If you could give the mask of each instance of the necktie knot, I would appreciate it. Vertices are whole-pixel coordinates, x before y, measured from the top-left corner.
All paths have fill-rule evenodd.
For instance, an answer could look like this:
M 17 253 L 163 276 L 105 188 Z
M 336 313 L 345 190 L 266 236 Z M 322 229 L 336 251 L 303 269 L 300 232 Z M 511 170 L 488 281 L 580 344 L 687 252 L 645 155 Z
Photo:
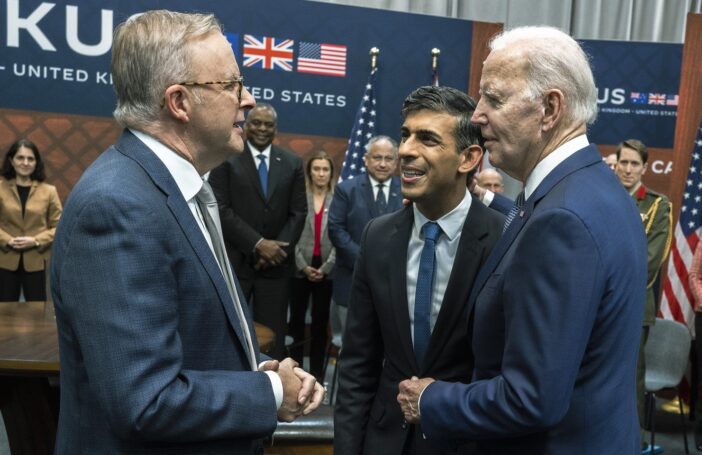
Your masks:
M 216 199 L 214 195 L 213 191 L 210 185 L 207 181 L 203 181 L 203 185 L 200 190 L 196 195 L 196 199 L 202 203 L 206 205 L 211 205 L 216 204 Z
M 422 233 L 424 234 L 425 241 L 430 241 L 435 242 L 441 232 L 440 226 L 435 222 L 428 222 L 423 225 L 422 229 Z
M 263 153 L 261 153 L 257 155 L 257 157 L 261 162 L 261 163 L 265 165 L 266 159 L 266 155 Z

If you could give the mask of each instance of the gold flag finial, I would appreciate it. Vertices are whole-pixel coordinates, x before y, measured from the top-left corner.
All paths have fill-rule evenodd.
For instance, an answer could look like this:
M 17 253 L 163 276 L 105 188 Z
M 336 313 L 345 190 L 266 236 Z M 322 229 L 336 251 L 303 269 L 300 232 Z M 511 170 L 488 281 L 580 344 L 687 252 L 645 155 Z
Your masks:
M 377 59 L 380 52 L 380 49 L 376 47 L 372 47 L 369 53 L 371 57 L 371 69 L 374 70 L 377 68 Z
M 438 58 L 440 54 L 441 50 L 437 48 L 433 48 L 431 51 L 432 61 L 432 71 L 436 71 L 438 67 Z

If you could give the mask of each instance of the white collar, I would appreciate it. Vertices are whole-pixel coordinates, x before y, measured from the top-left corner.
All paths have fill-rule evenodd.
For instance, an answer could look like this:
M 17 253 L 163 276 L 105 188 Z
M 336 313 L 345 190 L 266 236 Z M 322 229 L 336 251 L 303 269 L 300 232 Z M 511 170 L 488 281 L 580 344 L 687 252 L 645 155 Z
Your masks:
M 453 210 L 434 221 L 440 225 L 442 231 L 449 240 L 453 240 L 462 230 L 472 203 L 472 198 L 467 189 L 464 197 L 458 205 Z M 413 206 L 414 220 L 414 225 L 415 233 L 418 237 L 424 224 L 430 220 L 420 212 L 415 203 Z

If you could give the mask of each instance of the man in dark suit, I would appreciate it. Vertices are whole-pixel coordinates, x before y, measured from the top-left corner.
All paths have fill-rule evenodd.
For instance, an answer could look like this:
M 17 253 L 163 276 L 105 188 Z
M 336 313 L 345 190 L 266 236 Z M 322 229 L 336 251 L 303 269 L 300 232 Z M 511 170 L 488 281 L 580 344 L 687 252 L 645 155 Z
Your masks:
M 397 143 L 388 136 L 375 136 L 369 140 L 367 151 L 364 157 L 366 174 L 344 181 L 337 186 L 330 208 L 329 221 L 329 236 L 336 250 L 336 267 L 333 285 L 333 298 L 343 331 L 351 288 L 351 284 L 354 266 L 359 252 L 359 243 L 363 229 L 370 220 L 383 214 L 395 211 L 402 207 L 399 178 L 393 175 L 397 165 Z
M 224 163 L 212 171 L 209 178 L 219 204 L 223 230 L 229 256 L 239 279 L 245 296 L 252 306 L 254 320 L 271 328 L 276 336 L 275 345 L 269 354 L 278 360 L 284 356 L 289 289 L 289 279 L 294 273 L 294 249 L 303 229 L 307 211 L 307 207 L 303 163 L 297 155 L 272 144 L 277 130 L 277 113 L 270 104 L 259 104 L 248 114 L 244 128 L 247 140 L 244 153 L 232 156 Z
M 231 48 L 214 16 L 153 11 L 131 18 L 116 28 L 111 70 L 118 101 L 115 117 L 126 128 L 118 143 L 106 150 L 89 168 L 72 191 L 54 239 L 51 278 L 61 359 L 61 404 L 55 454 L 62 455 L 105 453 L 163 453 L 254 454 L 261 445 L 261 439 L 274 431 L 277 419 L 288 420 L 319 405 L 324 391 L 290 359 L 264 362 L 257 372 L 261 360 L 252 321 L 225 254 L 214 195 L 201 176 L 243 148 L 242 130 L 243 112 L 256 103 L 244 86 Z
M 481 136 L 478 128 L 469 122 L 476 103 L 461 91 L 447 87 L 422 87 L 410 94 L 404 102 L 402 112 L 404 120 L 399 151 L 403 195 L 414 204 L 397 212 L 371 220 L 363 233 L 352 289 L 346 330 L 341 353 L 338 400 L 335 412 L 335 454 L 423 454 L 466 453 L 467 447 L 446 450 L 424 439 L 420 426 L 403 423 L 402 412 L 396 400 L 399 381 L 410 377 L 431 375 L 450 381 L 469 381 L 472 369 L 472 360 L 467 354 L 470 343 L 467 325 L 466 303 L 473 280 L 502 232 L 503 217 L 471 197 L 466 188 L 466 177 L 482 159 Z
M 478 276 L 469 301 L 473 324 L 472 348 L 476 363 L 472 383 L 465 384 L 426 378 L 403 381 L 398 398 L 407 420 L 421 423 L 427 438 L 460 441 L 475 439 L 480 454 L 637 454 L 640 450 L 634 379 L 646 281 L 646 241 L 640 217 L 632 201 L 586 136 L 586 124 L 594 121 L 597 111 L 596 90 L 588 59 L 576 41 L 559 30 L 548 27 L 524 27 L 505 32 L 494 39 L 481 76 L 480 90 L 482 95 L 471 120 L 481 128 L 492 164 L 524 183 L 524 189 L 507 219 L 505 232 Z

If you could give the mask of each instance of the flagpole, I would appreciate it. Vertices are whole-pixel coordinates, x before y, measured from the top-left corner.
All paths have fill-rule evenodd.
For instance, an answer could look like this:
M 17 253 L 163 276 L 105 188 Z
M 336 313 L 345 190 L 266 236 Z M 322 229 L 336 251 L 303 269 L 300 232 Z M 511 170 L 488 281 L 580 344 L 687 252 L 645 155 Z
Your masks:
M 441 52 L 439 48 L 432 48 L 431 52 L 432 64 L 432 86 L 439 86 L 438 64 L 438 60 Z
M 371 57 L 371 71 L 375 70 L 377 67 L 377 61 L 380 50 L 378 47 L 372 47 L 369 52 L 369 53 Z

